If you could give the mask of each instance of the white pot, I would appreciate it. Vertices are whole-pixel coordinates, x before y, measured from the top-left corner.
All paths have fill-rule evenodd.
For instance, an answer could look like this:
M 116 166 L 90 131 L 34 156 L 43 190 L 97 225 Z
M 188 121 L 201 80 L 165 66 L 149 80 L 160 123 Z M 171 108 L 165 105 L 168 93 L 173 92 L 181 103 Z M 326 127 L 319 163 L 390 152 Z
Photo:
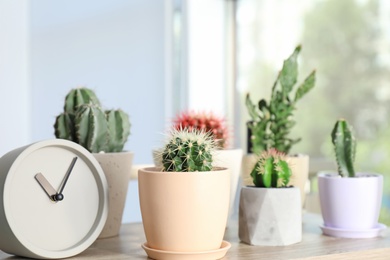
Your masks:
M 116 153 L 95 153 L 93 154 L 99 163 L 103 170 L 107 180 L 109 188 L 109 211 L 107 220 L 102 232 L 98 238 L 106 238 L 116 236 L 118 235 L 122 222 L 122 218 L 128 189 L 128 185 L 131 175 L 132 163 L 134 154 L 131 152 L 120 152 Z
M 213 154 L 213 167 L 227 167 L 230 171 L 230 193 L 229 214 L 230 218 L 234 213 L 234 204 L 236 196 L 238 183 L 240 176 L 241 166 L 243 155 L 242 149 L 228 149 L 224 150 L 216 150 Z
M 271 246 L 283 246 L 297 243 L 302 240 L 302 217 L 300 193 L 299 189 L 295 187 L 283 188 L 260 188 L 252 186 L 250 187 L 242 187 L 241 190 L 239 212 L 239 237 L 242 242 L 252 245 Z
M 291 185 L 300 189 L 301 197 L 301 203 L 303 207 L 304 205 L 306 195 L 305 189 L 309 174 L 309 156 L 302 154 L 298 154 L 296 155 L 288 155 L 287 158 L 292 171 L 292 176 L 288 185 Z M 254 185 L 253 184 L 250 174 L 254 167 L 257 159 L 257 155 L 253 154 L 246 154 L 243 156 L 242 167 L 242 173 L 243 185 L 248 186 Z

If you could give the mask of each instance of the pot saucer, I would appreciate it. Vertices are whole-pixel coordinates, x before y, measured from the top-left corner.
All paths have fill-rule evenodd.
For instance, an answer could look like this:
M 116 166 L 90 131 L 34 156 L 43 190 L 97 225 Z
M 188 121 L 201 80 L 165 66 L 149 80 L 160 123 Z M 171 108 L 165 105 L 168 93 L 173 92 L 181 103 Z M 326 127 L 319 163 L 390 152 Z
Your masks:
M 346 238 L 371 238 L 379 236 L 383 230 L 387 228 L 385 224 L 378 223 L 376 226 L 370 229 L 346 229 L 330 227 L 324 225 L 320 225 L 321 230 L 322 228 L 323 234 L 335 237 Z
M 206 251 L 194 252 L 186 252 L 168 251 L 153 249 L 148 247 L 146 243 L 142 244 L 142 248 L 144 249 L 148 256 L 150 258 L 158 260 L 163 260 L 167 259 L 172 260 L 209 260 L 220 259 L 224 257 L 231 245 L 228 241 L 222 241 L 221 247 L 219 249 Z

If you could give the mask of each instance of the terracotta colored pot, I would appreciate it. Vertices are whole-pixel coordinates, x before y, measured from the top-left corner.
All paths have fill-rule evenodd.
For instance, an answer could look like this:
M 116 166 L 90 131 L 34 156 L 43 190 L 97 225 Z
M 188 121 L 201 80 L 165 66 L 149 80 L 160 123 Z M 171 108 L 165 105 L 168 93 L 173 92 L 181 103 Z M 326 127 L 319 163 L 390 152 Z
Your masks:
M 291 185 L 300 189 L 301 195 L 302 208 L 304 205 L 306 194 L 305 189 L 309 174 L 309 156 L 302 154 L 298 154 L 296 155 L 288 155 L 288 161 L 291 166 L 292 176 L 288 185 Z M 242 177 L 244 186 L 249 186 L 253 185 L 252 180 L 250 176 L 251 171 L 252 171 L 258 157 L 254 154 L 247 154 L 243 156 L 242 167 Z
M 158 169 L 154 167 L 139 169 L 138 178 L 140 205 L 144 229 L 148 247 L 155 249 L 167 251 L 188 252 L 196 252 L 220 249 L 222 243 L 228 216 L 230 184 L 230 176 L 229 171 L 225 168 L 218 168 L 209 172 L 162 172 Z
M 98 238 L 105 238 L 118 236 L 122 222 L 122 218 L 128 189 L 128 186 L 131 174 L 132 164 L 134 154 L 131 152 L 120 152 L 118 153 L 95 153 L 93 154 L 101 166 L 103 170 L 107 180 L 109 188 L 109 209 L 107 221 L 101 233 Z
M 322 215 L 324 220 L 324 225 L 327 227 L 352 230 L 366 230 L 374 228 L 378 225 L 378 220 L 381 206 L 383 183 L 383 176 L 378 174 L 356 173 L 360 177 L 348 178 L 342 178 L 336 173 L 327 173 L 323 172 L 318 174 L 318 184 L 321 208 Z
M 252 186 L 250 187 L 242 187 L 241 190 L 239 212 L 239 236 L 240 240 L 250 245 L 273 246 L 285 246 L 300 242 L 302 239 L 302 215 L 300 195 L 300 191 L 297 187 L 281 188 L 260 188 Z

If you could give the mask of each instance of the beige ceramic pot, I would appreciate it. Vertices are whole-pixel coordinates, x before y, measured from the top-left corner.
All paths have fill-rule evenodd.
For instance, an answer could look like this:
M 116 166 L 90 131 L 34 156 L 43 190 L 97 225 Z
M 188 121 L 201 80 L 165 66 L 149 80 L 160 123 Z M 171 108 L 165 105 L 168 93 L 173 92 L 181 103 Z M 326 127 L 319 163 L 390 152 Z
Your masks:
M 302 154 L 295 155 L 288 155 L 288 161 L 291 166 L 292 174 L 289 184 L 295 187 L 299 188 L 301 193 L 302 207 L 304 206 L 305 198 L 305 189 L 309 174 L 309 156 Z M 246 154 L 243 156 L 242 169 L 242 177 L 244 186 L 249 186 L 253 185 L 252 180 L 250 176 L 251 171 L 252 171 L 258 157 L 254 154 Z
M 148 247 L 159 250 L 181 252 L 198 252 L 214 250 L 221 248 L 228 216 L 230 184 L 230 176 L 229 171 L 225 168 L 218 168 L 209 172 L 161 172 L 157 167 L 149 168 L 139 169 L 138 178 L 140 205 L 144 229 Z
M 107 221 L 99 237 L 97 238 L 105 238 L 117 236 L 119 232 L 122 223 L 122 219 L 127 193 L 129 180 L 131 175 L 132 163 L 134 154 L 131 152 L 121 152 L 117 153 L 95 153 L 93 154 L 101 166 L 103 170 L 107 180 L 109 188 L 109 209 Z

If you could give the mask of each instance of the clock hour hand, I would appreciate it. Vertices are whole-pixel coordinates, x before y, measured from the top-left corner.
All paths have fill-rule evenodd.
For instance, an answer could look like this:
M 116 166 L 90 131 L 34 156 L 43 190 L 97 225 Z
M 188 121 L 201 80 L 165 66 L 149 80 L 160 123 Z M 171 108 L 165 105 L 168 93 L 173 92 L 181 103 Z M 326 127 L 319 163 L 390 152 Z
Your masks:
M 42 173 L 39 173 L 35 175 L 35 178 L 40 185 L 51 200 L 53 200 L 53 196 L 55 196 L 57 192 L 55 190 L 52 186 L 43 175 Z
M 63 182 L 62 182 L 58 192 L 51 196 L 54 201 L 59 201 L 63 200 L 64 197 L 62 193 L 70 175 L 76 162 L 78 158 L 79 157 L 74 157 L 65 175 Z

